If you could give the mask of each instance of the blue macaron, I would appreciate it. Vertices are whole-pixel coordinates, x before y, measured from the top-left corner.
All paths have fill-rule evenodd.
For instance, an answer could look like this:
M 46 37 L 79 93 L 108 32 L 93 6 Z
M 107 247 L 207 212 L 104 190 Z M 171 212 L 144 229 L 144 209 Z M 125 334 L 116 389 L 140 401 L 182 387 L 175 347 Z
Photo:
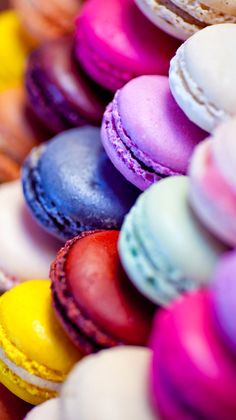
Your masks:
M 51 234 L 63 240 L 73 237 L 84 231 L 99 229 L 119 229 L 126 214 L 137 198 L 139 191 L 125 180 L 113 166 L 110 162 L 101 144 L 99 128 L 87 127 L 73 129 L 60 134 L 47 143 L 34 149 L 25 161 L 22 171 L 22 181 L 24 194 L 27 204 L 36 220 Z

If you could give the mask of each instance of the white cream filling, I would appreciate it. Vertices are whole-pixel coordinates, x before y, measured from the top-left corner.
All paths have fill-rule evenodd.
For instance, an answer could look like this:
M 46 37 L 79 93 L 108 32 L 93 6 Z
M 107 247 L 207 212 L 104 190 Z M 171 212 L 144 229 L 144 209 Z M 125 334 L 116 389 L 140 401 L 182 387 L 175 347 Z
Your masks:
M 23 368 L 18 366 L 11 361 L 6 355 L 4 351 L 0 348 L 0 360 L 17 376 L 24 381 L 41 389 L 46 389 L 50 391 L 58 392 L 60 391 L 61 383 L 57 382 L 50 381 L 39 377 L 28 372 Z

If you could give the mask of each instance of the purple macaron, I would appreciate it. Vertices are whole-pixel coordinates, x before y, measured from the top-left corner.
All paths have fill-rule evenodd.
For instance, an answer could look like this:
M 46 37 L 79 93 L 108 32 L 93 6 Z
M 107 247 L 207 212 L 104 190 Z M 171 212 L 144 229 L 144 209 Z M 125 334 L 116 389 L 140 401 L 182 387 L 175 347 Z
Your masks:
M 100 125 L 105 108 L 110 99 L 110 95 L 103 89 L 96 85 L 81 69 L 74 59 L 72 38 L 65 38 L 53 41 L 46 43 L 41 46 L 30 55 L 26 71 L 26 85 L 29 101 L 34 111 L 50 130 L 57 133 L 70 128 L 83 126 L 88 124 L 98 126 Z
M 117 91 L 113 100 L 108 106 L 104 115 L 102 127 L 102 142 L 108 155 L 115 166 L 129 181 L 142 190 L 146 189 L 153 183 L 166 176 L 186 174 L 188 164 L 195 146 L 206 137 L 206 133 L 190 122 L 175 102 L 171 94 L 167 76 L 141 76 L 129 82 L 121 89 Z

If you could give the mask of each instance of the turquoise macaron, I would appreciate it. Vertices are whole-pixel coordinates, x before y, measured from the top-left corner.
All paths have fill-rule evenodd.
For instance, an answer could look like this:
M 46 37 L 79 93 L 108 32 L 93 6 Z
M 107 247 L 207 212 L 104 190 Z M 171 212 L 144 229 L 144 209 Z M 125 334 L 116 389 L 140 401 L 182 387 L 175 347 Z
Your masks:
M 188 202 L 189 180 L 186 176 L 168 177 L 154 184 L 141 195 L 125 219 L 119 239 L 119 251 L 122 263 L 130 279 L 140 292 L 156 304 L 166 306 L 171 301 L 187 291 L 197 289 L 208 282 L 220 256 L 225 250 L 225 246 L 208 232 L 201 224 L 192 211 Z

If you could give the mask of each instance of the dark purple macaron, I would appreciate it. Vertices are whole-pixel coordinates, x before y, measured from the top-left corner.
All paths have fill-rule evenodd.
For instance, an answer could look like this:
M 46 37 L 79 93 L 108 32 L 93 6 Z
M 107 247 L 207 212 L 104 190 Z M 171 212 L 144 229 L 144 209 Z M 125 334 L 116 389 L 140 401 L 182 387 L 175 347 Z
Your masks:
M 26 87 L 28 94 L 29 101 L 35 112 L 46 125 L 49 128 L 56 133 L 63 131 L 69 128 L 82 126 L 87 124 L 96 125 L 100 125 L 104 110 L 106 105 L 109 101 L 110 95 L 104 90 L 91 81 L 74 60 L 73 49 L 73 42 L 72 38 L 65 38 L 58 40 L 49 42 L 42 45 L 30 55 L 26 71 Z

